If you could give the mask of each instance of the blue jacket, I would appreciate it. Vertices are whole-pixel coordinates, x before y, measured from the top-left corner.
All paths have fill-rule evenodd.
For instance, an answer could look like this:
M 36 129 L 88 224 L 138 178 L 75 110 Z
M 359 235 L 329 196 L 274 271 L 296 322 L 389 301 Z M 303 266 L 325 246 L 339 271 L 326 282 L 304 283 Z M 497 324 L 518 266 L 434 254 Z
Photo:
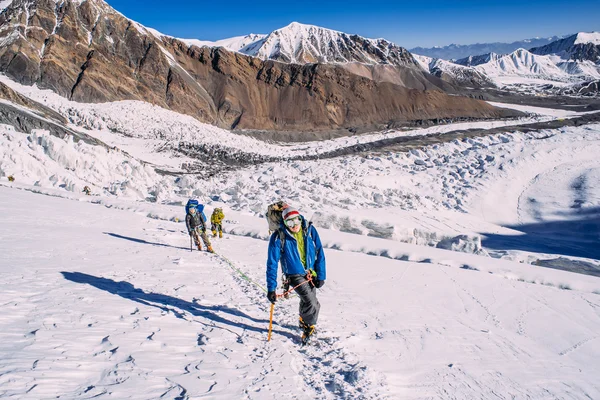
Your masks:
M 281 261 L 283 273 L 287 275 L 306 274 L 307 269 L 312 269 L 316 271 L 318 280 L 326 280 L 326 263 L 323 248 L 319 236 L 315 227 L 311 225 L 307 228 L 305 219 L 302 217 L 302 230 L 304 234 L 306 257 L 306 270 L 302 263 L 298 249 L 296 238 L 294 238 L 282 222 L 280 229 L 285 233 L 284 251 L 282 255 L 281 248 L 281 240 L 279 232 L 274 232 L 271 237 L 269 243 L 266 275 L 268 291 L 275 291 L 277 284 L 277 272 L 280 259 Z

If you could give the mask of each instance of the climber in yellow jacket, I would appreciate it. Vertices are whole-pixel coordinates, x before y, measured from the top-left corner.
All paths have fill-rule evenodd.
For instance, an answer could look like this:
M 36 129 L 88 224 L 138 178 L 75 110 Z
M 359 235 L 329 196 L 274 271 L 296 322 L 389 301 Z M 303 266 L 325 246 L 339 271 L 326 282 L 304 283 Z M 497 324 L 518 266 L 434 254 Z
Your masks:
M 219 237 L 221 238 L 223 237 L 222 226 L 222 222 L 224 218 L 224 214 L 222 209 L 220 208 L 215 208 L 211 216 L 211 228 L 213 236 L 214 237 L 218 236 L 217 235 L 217 230 L 219 233 Z

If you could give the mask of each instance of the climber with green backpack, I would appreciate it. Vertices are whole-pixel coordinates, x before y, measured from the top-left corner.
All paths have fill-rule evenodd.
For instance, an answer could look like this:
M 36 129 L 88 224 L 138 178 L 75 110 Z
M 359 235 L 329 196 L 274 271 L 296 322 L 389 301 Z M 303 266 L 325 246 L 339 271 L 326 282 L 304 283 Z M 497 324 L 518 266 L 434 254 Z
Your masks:
M 278 265 L 281 261 L 284 278 L 300 298 L 299 314 L 300 326 L 303 331 L 302 336 L 302 344 L 306 344 L 315 331 L 321 304 L 317 301 L 316 290 L 324 285 L 326 277 L 326 261 L 320 238 L 315 227 L 310 223 L 294 208 L 282 202 L 279 202 L 269 206 L 266 216 L 272 233 L 269 243 L 266 275 L 268 292 L 267 297 L 270 302 L 274 304 L 281 295 L 276 295 Z

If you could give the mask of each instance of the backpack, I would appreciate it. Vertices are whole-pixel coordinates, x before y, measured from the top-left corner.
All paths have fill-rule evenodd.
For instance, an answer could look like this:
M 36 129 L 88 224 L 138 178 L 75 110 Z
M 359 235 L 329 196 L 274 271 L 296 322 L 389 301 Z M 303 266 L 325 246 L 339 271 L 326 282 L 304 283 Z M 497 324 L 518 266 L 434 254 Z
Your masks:
M 187 214 L 189 214 L 190 208 L 194 208 L 200 213 L 205 223 L 208 220 L 203 212 L 204 206 L 197 201 L 199 200 L 193 199 L 189 199 L 185 207 L 186 213 Z
M 268 222 L 269 232 L 274 232 L 280 229 L 282 221 L 282 211 L 286 208 L 290 206 L 283 201 L 279 201 L 268 206 L 267 212 L 266 212 L 265 216 Z

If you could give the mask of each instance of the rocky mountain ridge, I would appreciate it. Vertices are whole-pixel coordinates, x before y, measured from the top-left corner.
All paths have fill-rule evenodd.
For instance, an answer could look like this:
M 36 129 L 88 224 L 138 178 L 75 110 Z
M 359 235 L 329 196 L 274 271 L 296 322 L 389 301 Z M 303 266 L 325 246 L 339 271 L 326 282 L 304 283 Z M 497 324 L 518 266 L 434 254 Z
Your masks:
M 438 90 L 445 82 L 424 72 L 408 52 L 397 47 L 381 48 L 369 42 L 360 47 L 396 60 L 398 65 L 385 64 L 384 68 L 393 68 L 389 79 L 373 79 L 380 71 L 353 71 L 346 66 L 334 63 L 322 64 L 292 64 L 253 57 L 219 47 L 201 47 L 173 38 L 163 36 L 123 16 L 102 0 L 12 0 L 0 14 L 0 71 L 18 82 L 52 90 L 67 98 L 81 102 L 104 102 L 120 100 L 141 100 L 193 116 L 202 121 L 226 128 L 296 131 L 343 129 L 375 129 L 400 124 L 407 121 L 446 118 L 497 118 L 505 113 L 485 103 L 466 98 L 450 96 Z

